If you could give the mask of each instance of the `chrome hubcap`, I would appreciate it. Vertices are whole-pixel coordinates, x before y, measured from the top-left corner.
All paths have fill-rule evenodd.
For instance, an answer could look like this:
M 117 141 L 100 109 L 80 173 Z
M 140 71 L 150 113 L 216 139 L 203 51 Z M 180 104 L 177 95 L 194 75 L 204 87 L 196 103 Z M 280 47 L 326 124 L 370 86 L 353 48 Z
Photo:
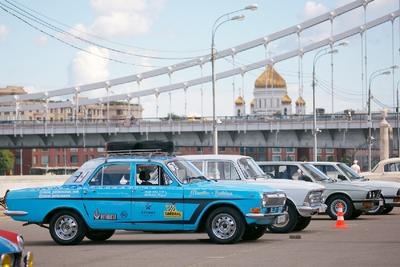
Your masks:
M 58 237 L 63 240 L 70 240 L 74 238 L 78 232 L 78 225 L 76 220 L 72 216 L 66 215 L 61 215 L 57 220 L 54 227 L 55 232 L 57 236 Z
M 212 223 L 212 230 L 214 235 L 220 239 L 228 239 L 232 237 L 235 233 L 237 228 L 235 219 L 230 215 L 229 214 L 221 213 L 223 214 L 219 214 L 213 218 Z
M 368 211 L 368 213 L 374 213 L 378 211 L 381 207 L 382 206 L 377 205 L 379 206 L 377 206 L 374 208 Z M 384 199 L 382 198 L 378 199 L 381 201 Z
M 336 199 L 332 202 L 331 207 L 331 212 L 336 215 L 338 211 L 338 206 L 340 202 L 342 205 L 343 214 L 345 214 L 347 211 L 347 207 L 346 202 L 340 199 Z

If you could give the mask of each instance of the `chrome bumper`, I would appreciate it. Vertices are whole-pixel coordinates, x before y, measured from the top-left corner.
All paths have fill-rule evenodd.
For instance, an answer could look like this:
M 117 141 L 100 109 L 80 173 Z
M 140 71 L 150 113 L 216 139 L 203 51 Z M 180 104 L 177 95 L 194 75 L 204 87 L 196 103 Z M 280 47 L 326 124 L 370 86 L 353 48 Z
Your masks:
M 385 201 L 385 205 L 395 207 L 400 207 L 400 196 L 384 196 Z
M 311 207 L 309 206 L 303 206 L 297 207 L 297 209 L 299 213 L 302 217 L 309 217 L 317 213 L 323 213 L 326 211 L 327 205 L 325 204 L 321 204 L 318 206 Z
M 383 205 L 383 202 L 378 199 L 366 199 L 358 201 L 353 201 L 354 206 L 356 210 L 368 211 L 377 207 Z
M 4 213 L 4 215 L 9 216 L 23 216 L 28 215 L 28 212 L 22 211 L 13 211 L 5 210 Z
M 281 216 L 288 216 L 288 214 L 285 210 L 284 212 L 276 213 L 247 213 L 246 216 L 247 218 L 256 219 L 275 219 Z

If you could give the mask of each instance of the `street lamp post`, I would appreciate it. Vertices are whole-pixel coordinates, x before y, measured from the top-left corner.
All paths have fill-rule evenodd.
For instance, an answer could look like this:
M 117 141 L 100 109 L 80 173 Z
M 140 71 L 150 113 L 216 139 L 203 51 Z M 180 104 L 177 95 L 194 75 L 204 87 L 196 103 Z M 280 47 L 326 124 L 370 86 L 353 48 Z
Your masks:
M 397 147 L 398 157 L 400 157 L 400 141 L 399 124 L 399 91 L 400 79 L 397 83 L 396 98 L 397 98 L 396 105 L 396 118 L 397 138 Z
M 316 64 L 318 60 L 318 59 L 325 55 L 337 53 L 339 51 L 336 49 L 332 50 L 328 50 L 327 48 L 320 50 L 315 54 L 313 62 L 312 77 L 312 81 L 313 101 L 312 99 L 313 107 L 313 137 L 314 141 L 313 148 L 313 161 L 317 161 L 318 160 L 317 155 L 317 130 L 316 121 L 317 123 L 316 116 L 316 103 L 315 84 L 316 86 L 315 75 Z
M 338 49 L 325 48 L 318 51 L 317 52 L 314 57 L 313 62 L 312 79 L 313 101 L 313 137 L 314 141 L 313 150 L 313 161 L 317 161 L 318 160 L 317 155 L 317 134 L 318 130 L 317 129 L 316 108 L 315 89 L 316 81 L 315 77 L 316 69 L 316 64 L 319 58 L 320 58 L 325 55 L 338 53 Z M 350 43 L 347 41 L 343 41 L 332 46 L 332 48 L 338 47 L 341 46 L 346 46 Z
M 372 81 L 377 77 L 384 75 L 388 75 L 392 72 L 388 69 L 395 67 L 389 67 L 391 68 L 387 68 L 379 70 L 378 70 L 372 73 L 371 74 L 369 78 L 368 91 L 368 101 L 367 105 L 368 109 L 368 170 L 371 171 L 372 165 L 372 122 L 371 101 L 371 89 Z
M 229 21 L 235 21 L 235 20 L 239 21 L 244 19 L 245 17 L 244 15 L 232 16 L 231 15 L 238 12 L 247 10 L 254 11 L 259 7 L 255 4 L 253 4 L 241 9 L 226 13 L 222 15 L 216 19 L 213 25 L 212 31 L 211 50 L 211 58 L 212 80 L 212 108 L 213 116 L 212 120 L 213 140 L 213 153 L 218 155 L 218 137 L 217 126 L 216 115 L 215 82 L 215 43 L 215 35 L 218 28 L 223 24 Z M 224 21 L 219 21 L 223 18 L 227 18 Z

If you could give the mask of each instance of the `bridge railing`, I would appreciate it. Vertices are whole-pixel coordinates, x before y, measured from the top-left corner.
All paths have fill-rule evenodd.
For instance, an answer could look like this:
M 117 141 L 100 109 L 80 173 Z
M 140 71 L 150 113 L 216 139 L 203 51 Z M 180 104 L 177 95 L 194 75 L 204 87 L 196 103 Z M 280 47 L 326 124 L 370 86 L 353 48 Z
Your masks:
M 134 128 L 140 132 L 149 131 L 149 128 L 163 130 L 169 127 L 172 132 L 180 131 L 181 127 L 192 127 L 194 131 L 199 130 L 211 131 L 212 117 L 181 117 L 175 116 L 172 118 L 146 118 L 140 119 L 130 118 L 106 119 L 93 119 L 89 118 L 73 120 L 0 120 L 0 134 L 10 134 L 11 130 L 15 134 L 35 134 L 42 133 L 46 134 L 59 133 L 54 131 L 58 129 L 72 129 L 76 128 L 78 132 L 83 133 L 87 130 L 95 131 L 111 132 L 123 128 Z M 265 124 L 269 124 L 271 129 L 279 129 L 283 124 L 287 128 L 299 128 L 310 129 L 312 126 L 313 116 L 309 114 L 304 115 L 275 115 L 271 116 L 261 115 L 250 115 L 241 117 L 233 116 L 218 116 L 218 127 L 222 130 L 227 130 L 232 129 L 233 125 L 239 130 L 243 128 L 245 130 L 249 127 L 252 129 L 265 128 Z M 321 129 L 335 127 L 335 125 L 340 128 L 347 127 L 343 125 L 352 125 L 352 128 L 357 127 L 367 127 L 368 123 L 368 114 L 364 113 L 358 113 L 356 114 L 318 114 L 317 119 L 317 127 Z M 379 112 L 372 114 L 372 127 L 377 128 L 383 117 Z M 397 126 L 396 118 L 396 113 L 388 113 L 387 120 L 392 123 L 392 127 Z

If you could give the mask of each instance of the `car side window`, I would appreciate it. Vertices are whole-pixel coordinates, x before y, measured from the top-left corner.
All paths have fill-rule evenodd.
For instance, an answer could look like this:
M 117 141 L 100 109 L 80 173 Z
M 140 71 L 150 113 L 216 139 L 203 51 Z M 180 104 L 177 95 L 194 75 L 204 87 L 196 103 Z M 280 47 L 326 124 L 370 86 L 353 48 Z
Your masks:
M 163 186 L 172 184 L 173 181 L 169 176 L 164 170 L 162 167 L 156 164 L 137 164 L 136 167 L 136 184 L 140 186 Z
M 130 185 L 130 164 L 111 164 L 113 165 L 108 165 L 101 167 L 89 182 L 89 186 L 100 186 L 102 185 L 107 186 Z
M 203 162 L 201 161 L 191 161 L 192 164 L 199 170 L 201 171 L 199 172 L 203 172 Z
M 384 167 L 384 172 L 396 172 L 400 171 L 400 163 L 389 163 L 391 164 L 386 164 Z
M 207 161 L 207 167 L 206 176 L 213 179 L 230 180 L 239 180 L 240 178 L 238 173 L 235 167 L 232 162 L 228 161 Z
M 326 167 L 326 172 L 325 174 L 331 178 L 335 180 L 339 179 L 342 180 L 347 180 L 341 175 L 340 177 L 339 174 L 340 174 L 338 170 L 335 167 L 328 165 Z

